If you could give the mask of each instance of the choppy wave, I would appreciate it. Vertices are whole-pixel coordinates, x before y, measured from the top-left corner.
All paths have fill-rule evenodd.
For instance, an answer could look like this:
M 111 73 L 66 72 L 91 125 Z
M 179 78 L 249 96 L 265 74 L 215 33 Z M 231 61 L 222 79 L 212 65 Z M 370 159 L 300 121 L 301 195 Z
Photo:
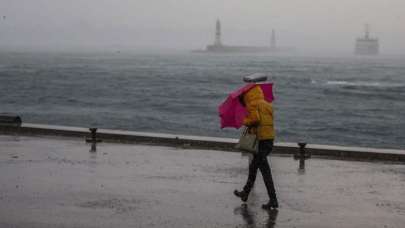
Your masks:
M 231 137 L 238 137 L 239 133 L 231 129 L 220 130 L 217 107 L 226 97 L 229 92 L 243 85 L 242 77 L 253 72 L 270 72 L 275 85 L 275 116 L 278 140 L 295 142 L 303 139 L 313 143 L 398 148 L 405 148 L 405 143 L 402 139 L 405 134 L 405 60 L 374 59 L 361 61 L 349 59 L 260 56 L 170 54 L 166 55 L 80 54 L 59 55 L 23 54 L 17 55 L 2 53 L 0 57 L 0 112 L 19 113 L 25 122 L 78 126 L 96 126 L 104 128 L 185 134 Z
M 388 88 L 392 88 L 405 87 L 405 84 L 399 83 L 391 83 L 375 81 L 337 81 L 334 80 L 330 81 L 326 81 L 326 85 L 346 86 L 368 87 L 375 87 Z

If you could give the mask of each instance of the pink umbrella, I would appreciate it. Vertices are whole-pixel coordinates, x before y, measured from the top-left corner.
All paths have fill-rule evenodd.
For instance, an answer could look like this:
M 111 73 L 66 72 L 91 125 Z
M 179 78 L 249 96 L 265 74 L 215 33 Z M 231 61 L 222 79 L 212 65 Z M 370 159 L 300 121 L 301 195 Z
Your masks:
M 238 129 L 242 126 L 243 120 L 247 114 L 247 111 L 245 107 L 243 107 L 239 101 L 239 96 L 253 88 L 255 86 L 259 84 L 267 101 L 272 102 L 274 98 L 272 90 L 273 83 L 264 83 L 260 84 L 249 83 L 243 87 L 231 93 L 223 103 L 219 107 L 219 115 L 221 119 L 221 128 L 229 127 L 233 127 Z

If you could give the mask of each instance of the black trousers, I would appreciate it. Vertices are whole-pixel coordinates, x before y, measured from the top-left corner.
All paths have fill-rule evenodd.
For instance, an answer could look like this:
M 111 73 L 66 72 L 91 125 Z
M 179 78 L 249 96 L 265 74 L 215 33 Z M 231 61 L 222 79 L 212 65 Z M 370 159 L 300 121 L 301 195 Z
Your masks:
M 269 196 L 270 200 L 277 200 L 276 193 L 274 186 L 273 180 L 270 167 L 268 162 L 267 157 L 272 150 L 273 146 L 273 140 L 260 140 L 258 146 L 258 153 L 254 154 L 253 159 L 249 166 L 249 173 L 248 177 L 247 182 L 243 190 L 247 193 L 249 193 L 253 187 L 257 175 L 257 171 L 260 170 Z

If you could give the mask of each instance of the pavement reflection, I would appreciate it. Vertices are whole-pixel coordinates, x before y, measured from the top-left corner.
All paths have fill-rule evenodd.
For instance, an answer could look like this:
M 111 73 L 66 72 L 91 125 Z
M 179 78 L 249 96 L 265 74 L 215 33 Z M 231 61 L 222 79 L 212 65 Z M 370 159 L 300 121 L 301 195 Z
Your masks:
M 236 215 L 240 215 L 245 223 L 243 227 L 250 228 L 261 227 L 259 221 L 257 221 L 255 213 L 251 210 L 249 208 L 248 204 L 243 204 L 240 206 L 235 208 L 234 210 L 234 214 Z M 275 227 L 278 214 L 278 210 L 276 209 L 272 209 L 274 210 L 266 210 L 268 215 L 268 219 L 264 225 L 264 227 L 269 228 L 273 228 Z

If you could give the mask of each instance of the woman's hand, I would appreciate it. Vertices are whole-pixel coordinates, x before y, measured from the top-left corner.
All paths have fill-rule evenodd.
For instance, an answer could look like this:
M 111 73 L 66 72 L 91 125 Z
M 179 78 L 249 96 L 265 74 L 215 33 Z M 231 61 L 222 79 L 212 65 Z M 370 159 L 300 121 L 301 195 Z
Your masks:
M 247 130 L 249 134 L 256 134 L 257 132 L 257 127 L 255 126 L 249 126 Z

